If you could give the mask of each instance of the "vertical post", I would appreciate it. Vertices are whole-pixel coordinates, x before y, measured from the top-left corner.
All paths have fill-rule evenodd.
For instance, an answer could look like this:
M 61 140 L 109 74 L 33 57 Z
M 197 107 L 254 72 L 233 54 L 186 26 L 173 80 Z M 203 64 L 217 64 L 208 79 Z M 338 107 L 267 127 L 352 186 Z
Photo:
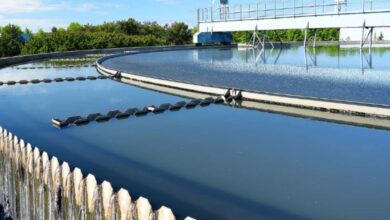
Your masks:
M 199 27 L 200 19 L 200 10 L 198 7 L 197 12 L 197 21 Z
M 255 30 L 252 35 L 252 40 L 253 38 L 252 44 L 253 49 L 255 47 L 256 35 L 256 30 Z
M 340 14 L 341 6 L 340 7 L 340 3 L 341 2 L 337 1 L 337 14 Z
M 275 0 L 274 2 L 274 16 L 276 19 L 277 11 L 277 7 L 276 9 L 277 5 Z
M 374 10 L 372 9 L 373 5 L 373 1 L 371 0 L 370 1 L 370 11 Z
M 211 22 L 213 22 L 213 7 L 211 7 L 210 10 L 210 14 Z
M 256 8 L 256 18 L 259 18 L 259 3 L 257 3 Z
M 296 0 L 293 0 L 293 8 L 294 18 L 296 14 Z
M 365 0 L 363 0 L 363 14 L 365 11 Z
M 306 50 L 307 42 L 307 36 L 309 27 L 309 23 L 308 21 L 306 28 L 305 28 L 304 43 L 304 47 Z
M 224 14 L 224 19 L 226 22 L 229 16 L 229 12 L 230 14 L 229 9 L 227 6 L 223 6 Z
M 372 68 L 372 49 L 373 37 L 373 33 L 374 35 L 373 30 L 375 28 L 371 27 L 371 33 L 370 40 L 370 44 L 369 59 L 369 67 Z
M 371 27 L 370 30 L 370 43 L 369 50 L 370 56 L 372 51 L 373 37 L 373 27 Z
M 315 13 L 315 17 L 317 14 L 317 0 L 314 1 Z
M 315 50 L 316 46 L 316 42 L 317 34 L 317 30 L 316 28 L 315 32 L 313 44 L 313 47 Z
M 242 20 L 242 5 L 240 5 L 240 20 Z
M 267 15 L 267 3 L 265 1 L 264 8 L 265 18 Z
M 197 18 L 198 22 L 197 23 L 197 28 L 199 32 L 200 22 L 200 10 L 198 7 L 197 12 Z
M 265 46 L 266 40 L 265 36 L 266 38 L 264 31 L 262 31 L 263 41 L 263 48 L 265 51 L 266 44 Z M 264 54 L 265 56 L 265 53 Z

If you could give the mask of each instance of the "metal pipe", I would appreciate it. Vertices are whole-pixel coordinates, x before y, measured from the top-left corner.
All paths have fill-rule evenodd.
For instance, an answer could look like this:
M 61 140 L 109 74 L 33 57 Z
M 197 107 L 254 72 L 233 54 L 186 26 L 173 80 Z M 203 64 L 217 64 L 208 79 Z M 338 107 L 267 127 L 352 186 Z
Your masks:
M 371 55 L 373 40 L 373 27 L 371 27 L 370 30 L 370 42 L 369 51 Z
M 242 20 L 242 5 L 240 5 L 240 20 Z
M 293 3 L 294 3 L 293 8 L 294 6 L 293 12 L 294 10 L 294 18 L 296 14 L 296 0 L 294 0 Z
M 366 8 L 366 3 L 367 5 L 366 0 L 363 0 L 363 12 L 365 12 Z
M 213 21 L 213 7 L 211 7 L 210 10 L 210 17 L 212 23 Z
M 373 8 L 372 10 L 373 5 L 373 1 L 371 0 L 370 1 L 370 9 L 372 12 Z
M 198 28 L 199 30 L 200 16 L 200 10 L 198 7 L 197 12 L 197 18 Z
M 276 2 L 275 0 L 274 3 L 274 16 L 276 19 L 277 13 L 277 9 L 276 6 L 277 8 Z

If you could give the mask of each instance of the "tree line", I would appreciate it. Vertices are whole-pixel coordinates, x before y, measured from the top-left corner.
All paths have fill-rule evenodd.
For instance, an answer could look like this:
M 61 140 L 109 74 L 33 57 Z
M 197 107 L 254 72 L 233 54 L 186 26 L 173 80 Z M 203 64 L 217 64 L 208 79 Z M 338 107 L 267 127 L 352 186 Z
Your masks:
M 305 30 L 293 29 L 288 30 L 281 30 L 258 32 L 259 36 L 265 34 L 268 41 L 279 42 L 277 41 L 287 42 L 291 42 L 304 41 L 305 34 Z M 313 29 L 309 29 L 307 34 L 308 40 L 312 40 L 316 33 L 316 41 L 339 41 L 339 29 L 333 28 L 326 28 L 324 29 L 319 29 L 317 30 Z M 251 39 L 253 32 L 233 32 L 233 38 L 236 43 L 246 43 Z
M 196 28 L 190 30 L 188 26 L 181 22 L 176 22 L 169 25 L 161 25 L 156 22 L 146 22 L 142 23 L 130 18 L 130 19 L 112 22 L 108 22 L 98 25 L 72 23 L 66 28 L 60 28 L 54 27 L 48 32 L 40 30 L 35 33 L 27 29 L 23 31 L 19 26 L 10 24 L 0 28 L 0 57 L 54 52 L 61 51 L 114 48 L 124 47 L 145 46 L 172 45 L 179 45 L 191 43 L 193 34 L 197 32 Z M 304 37 L 304 30 L 279 30 L 277 31 L 265 31 L 269 41 L 303 41 Z M 339 39 L 339 29 L 322 29 L 317 31 L 317 40 L 322 41 L 334 41 Z M 234 43 L 243 43 L 248 42 L 252 34 L 251 32 L 233 32 Z M 309 30 L 308 36 L 312 39 L 316 30 Z
M 191 43 L 192 39 L 192 35 L 191 31 L 187 25 L 181 22 L 176 22 L 169 25 L 160 25 L 156 22 L 146 22 L 142 23 L 132 19 L 113 22 L 109 22 L 99 25 L 82 25 L 78 23 L 72 23 L 66 28 L 61 28 L 53 27 L 50 32 L 44 32 L 42 29 L 34 33 L 27 29 L 22 31 L 20 27 L 15 25 L 10 24 L 0 28 L 0 57 L 10 56 L 53 52 L 62 51 L 93 49 L 99 49 L 123 47 L 144 46 L 173 45 L 179 45 Z

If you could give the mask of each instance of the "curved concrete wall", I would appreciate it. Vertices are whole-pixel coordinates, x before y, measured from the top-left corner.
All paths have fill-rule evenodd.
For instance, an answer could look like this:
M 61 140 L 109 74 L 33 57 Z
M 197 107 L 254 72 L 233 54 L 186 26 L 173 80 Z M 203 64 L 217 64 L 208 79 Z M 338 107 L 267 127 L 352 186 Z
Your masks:
M 137 81 L 145 83 L 188 91 L 214 95 L 225 95 L 228 93 L 239 93 L 242 99 L 247 100 L 284 106 L 294 107 L 304 109 L 309 109 L 339 114 L 354 115 L 364 117 L 374 117 L 374 118 L 390 120 L 390 106 L 365 104 L 361 103 L 328 100 L 309 97 L 292 96 L 280 94 L 262 92 L 246 90 L 240 90 L 233 88 L 218 87 L 209 85 L 195 84 L 168 79 L 148 77 L 133 73 L 122 72 L 104 67 L 102 64 L 105 60 L 120 56 L 131 55 L 128 53 L 127 53 L 104 57 L 98 60 L 96 65 L 99 72 L 106 75 L 113 75 L 120 74 L 120 76 L 130 80 Z M 162 50 L 154 50 L 158 52 Z
M 355 126 L 366 127 L 385 130 L 390 130 L 390 120 L 379 120 L 375 118 L 367 117 L 361 117 L 353 115 L 338 114 L 334 114 L 330 112 L 319 111 L 310 109 L 303 109 L 294 107 L 279 105 L 271 104 L 248 100 L 239 100 L 231 103 L 227 103 L 227 106 L 231 106 L 234 108 L 242 108 L 260 111 L 263 112 L 268 112 L 287 115 L 294 117 L 307 118 L 323 121 L 328 121 L 341 124 L 346 124 Z M 124 78 L 120 78 L 120 82 L 133 85 L 141 88 L 145 88 L 151 90 L 192 99 L 203 99 L 209 97 L 209 95 L 201 93 L 182 90 L 163 86 L 155 85 L 138 81 L 131 80 Z

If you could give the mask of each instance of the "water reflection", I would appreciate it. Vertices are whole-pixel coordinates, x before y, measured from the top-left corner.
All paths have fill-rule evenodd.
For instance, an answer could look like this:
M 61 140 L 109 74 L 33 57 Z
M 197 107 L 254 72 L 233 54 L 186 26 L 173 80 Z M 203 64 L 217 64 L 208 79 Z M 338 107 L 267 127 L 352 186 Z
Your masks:
M 304 47 L 291 47 L 286 45 L 271 48 L 258 47 L 252 48 L 238 48 L 238 54 L 235 54 L 233 50 L 227 50 L 223 53 L 209 53 L 209 51 L 201 50 L 194 51 L 194 58 L 199 62 L 213 63 L 234 61 L 237 57 L 243 59 L 241 60 L 248 64 L 252 63 L 256 66 L 264 64 L 281 65 L 288 64 L 288 65 L 305 67 L 307 72 L 311 67 L 320 68 L 325 68 L 329 67 L 334 68 L 353 68 L 357 69 L 360 68 L 363 75 L 366 69 L 373 69 L 373 53 L 380 55 L 386 53 L 387 49 L 379 49 L 373 50 L 368 48 L 358 49 L 343 49 L 338 46 Z M 302 60 L 294 63 L 286 62 L 286 59 L 280 59 L 281 56 L 289 57 L 293 53 L 298 56 L 302 50 Z M 342 64 L 341 60 L 348 57 L 356 57 L 356 60 L 352 61 L 353 65 L 348 65 Z M 320 59 L 328 59 L 330 58 L 333 60 L 331 64 L 327 60 L 322 63 Z
M 0 81 L 4 82 L 13 81 L 39 79 L 63 77 L 80 76 L 99 75 L 96 73 L 96 69 L 93 65 L 95 61 L 89 60 L 65 61 L 49 60 L 45 60 L 40 62 L 27 63 L 15 66 L 0 69 Z M 3 85 L 0 90 L 6 87 Z

